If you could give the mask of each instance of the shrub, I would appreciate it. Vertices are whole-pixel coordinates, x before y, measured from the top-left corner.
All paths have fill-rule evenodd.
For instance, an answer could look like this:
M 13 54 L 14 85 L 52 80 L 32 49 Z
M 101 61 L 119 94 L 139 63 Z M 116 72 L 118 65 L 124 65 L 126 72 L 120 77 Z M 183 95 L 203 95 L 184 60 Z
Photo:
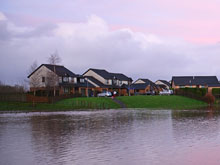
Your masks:
M 213 88 L 212 90 L 212 94 L 215 95 L 220 95 L 220 88 Z
M 185 94 L 186 95 L 190 95 L 191 94 L 198 97 L 202 97 L 206 95 L 207 91 L 207 88 L 181 88 L 177 90 L 180 90 L 180 92 Z
M 212 104 L 215 102 L 215 98 L 211 93 L 207 93 L 204 97 L 204 101 L 211 105 Z

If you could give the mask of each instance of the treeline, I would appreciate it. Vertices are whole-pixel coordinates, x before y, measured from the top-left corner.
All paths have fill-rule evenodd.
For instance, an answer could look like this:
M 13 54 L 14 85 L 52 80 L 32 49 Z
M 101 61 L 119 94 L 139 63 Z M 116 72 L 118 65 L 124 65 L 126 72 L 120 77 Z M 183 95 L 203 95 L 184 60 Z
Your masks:
M 25 90 L 23 86 L 19 85 L 14 85 L 14 86 L 3 84 L 1 81 L 0 83 L 0 94 L 5 94 L 20 93 L 25 93 Z
M 26 101 L 26 97 L 25 90 L 24 86 L 18 85 L 13 85 L 15 86 L 9 85 L 7 85 L 0 82 L 0 101 L 7 102 L 24 102 Z

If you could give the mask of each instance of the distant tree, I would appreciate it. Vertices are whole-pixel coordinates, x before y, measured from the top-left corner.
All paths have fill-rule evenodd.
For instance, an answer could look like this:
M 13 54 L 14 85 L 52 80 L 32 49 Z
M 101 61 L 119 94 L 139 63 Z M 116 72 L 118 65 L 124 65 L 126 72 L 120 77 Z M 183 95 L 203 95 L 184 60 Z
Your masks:
M 56 51 L 50 55 L 48 59 L 49 64 L 56 65 L 60 63 L 61 62 L 61 58 L 59 56 L 58 52 Z
M 56 74 L 56 65 L 60 63 L 61 62 L 61 58 L 59 56 L 57 51 L 56 51 L 50 55 L 48 59 L 49 64 L 53 65 L 53 72 L 48 72 L 47 79 L 47 87 L 53 87 L 53 94 L 55 97 L 56 93 L 56 86 L 59 80 L 59 78 Z
M 30 67 L 28 71 L 28 73 L 29 75 L 37 69 L 38 65 L 37 61 L 34 61 Z
M 215 100 L 215 98 L 211 93 L 207 93 L 204 97 L 204 101 L 208 103 L 210 105 L 214 104 Z

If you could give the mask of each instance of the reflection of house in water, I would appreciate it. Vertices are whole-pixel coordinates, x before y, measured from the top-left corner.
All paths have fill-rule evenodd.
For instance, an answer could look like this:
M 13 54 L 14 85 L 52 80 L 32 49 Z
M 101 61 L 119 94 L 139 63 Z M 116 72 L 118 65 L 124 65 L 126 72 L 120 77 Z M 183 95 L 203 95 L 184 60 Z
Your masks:
M 217 113 L 213 115 L 215 117 L 211 118 L 210 117 L 210 112 L 199 110 L 201 111 L 172 111 L 172 117 L 173 135 L 174 139 L 181 142 L 187 140 L 191 143 L 194 141 L 201 140 L 199 139 L 204 138 L 204 134 L 207 138 L 214 138 L 218 136 L 219 135 L 220 127 L 220 121 L 215 118 L 219 118 L 220 114 L 218 113 Z
M 96 164 L 90 159 L 96 151 L 100 154 L 96 157 L 102 157 L 102 153 L 106 159 L 112 160 L 112 158 L 116 156 L 116 151 L 123 150 L 123 154 L 135 154 L 138 148 L 143 149 L 144 154 L 152 154 L 149 148 L 139 148 L 143 145 L 148 146 L 145 142 L 150 143 L 148 145 L 155 144 L 155 149 L 160 148 L 167 148 L 170 144 L 170 139 L 172 135 L 172 124 L 170 111 L 131 111 L 109 111 L 88 112 L 76 112 L 55 114 L 45 115 L 31 116 L 32 138 L 35 153 L 40 155 L 36 155 L 36 159 L 43 162 L 50 162 L 50 163 L 62 161 L 63 159 L 62 155 L 65 155 L 65 159 L 70 160 L 78 160 L 78 165 L 82 159 L 81 165 L 88 160 L 92 164 Z M 154 154 L 156 158 L 160 153 L 155 153 Z M 129 145 L 130 150 L 126 149 Z M 164 141 L 168 141 L 165 144 Z

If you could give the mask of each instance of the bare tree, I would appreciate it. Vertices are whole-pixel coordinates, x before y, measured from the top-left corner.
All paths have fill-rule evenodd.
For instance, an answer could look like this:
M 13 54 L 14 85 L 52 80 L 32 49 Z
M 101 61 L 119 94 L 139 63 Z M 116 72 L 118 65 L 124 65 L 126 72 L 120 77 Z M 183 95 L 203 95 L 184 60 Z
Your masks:
M 48 59 L 49 64 L 56 65 L 60 63 L 61 62 L 61 58 L 60 58 L 58 53 L 57 50 L 53 53 L 52 53 Z
M 40 81 L 40 75 L 39 77 L 37 73 L 36 75 L 30 77 L 29 84 L 31 89 L 32 87 L 34 94 L 35 97 L 36 93 L 36 88 L 39 87 Z M 28 73 L 29 75 L 34 72 L 37 68 L 37 66 L 38 66 L 36 61 L 34 61 L 32 65 L 30 67 L 28 71 Z
M 57 51 L 53 52 L 55 53 L 52 53 L 48 59 L 48 62 L 53 65 L 53 72 L 55 73 L 49 72 L 48 71 L 47 80 L 47 86 L 49 87 L 53 87 L 53 92 L 55 97 L 56 93 L 56 86 L 59 78 L 58 77 L 56 74 L 56 65 L 60 63 L 61 62 L 61 58 L 59 56 Z
M 38 65 L 37 61 L 34 61 L 32 65 L 30 67 L 28 71 L 28 73 L 29 75 L 35 71 L 37 69 Z

